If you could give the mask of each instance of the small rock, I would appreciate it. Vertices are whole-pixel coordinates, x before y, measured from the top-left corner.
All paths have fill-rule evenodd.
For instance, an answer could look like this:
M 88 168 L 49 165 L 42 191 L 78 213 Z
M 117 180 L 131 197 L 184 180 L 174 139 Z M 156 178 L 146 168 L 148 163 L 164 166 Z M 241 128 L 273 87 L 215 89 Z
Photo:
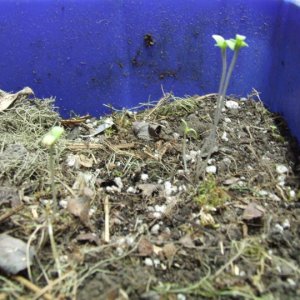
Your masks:
M 212 165 L 213 166 L 207 166 L 206 169 L 206 173 L 212 174 L 216 174 L 217 169 L 216 166 Z
M 231 185 L 237 183 L 239 180 L 239 178 L 232 177 L 227 179 L 222 183 L 225 185 Z
M 226 108 L 231 109 L 237 109 L 239 108 L 239 104 L 235 101 L 229 100 L 228 102 L 227 100 L 225 104 Z
M 291 278 L 288 278 L 287 281 L 288 282 L 290 286 L 295 287 L 296 286 L 296 282 Z
M 153 266 L 154 264 L 152 259 L 150 258 L 146 258 L 144 261 L 145 265 L 148 266 Z
M 177 171 L 177 175 L 184 175 L 185 174 L 184 170 L 180 169 L 178 170 Z
M 265 196 L 269 195 L 269 192 L 265 190 L 262 190 L 257 193 L 261 196 Z
M 154 235 L 158 235 L 159 234 L 160 226 L 159 224 L 155 224 L 151 229 L 151 233 Z
M 131 186 L 129 188 L 128 186 L 127 193 L 131 193 L 134 194 L 138 191 L 135 190 L 137 189 Z
M 177 186 L 172 186 L 171 182 L 167 181 L 164 184 L 165 192 L 166 196 L 170 196 L 173 193 L 177 192 Z
M 63 199 L 59 201 L 59 205 L 63 208 L 66 209 L 67 207 L 68 201 L 65 199 Z
M 210 158 L 210 159 L 206 162 L 210 165 L 215 162 L 215 159 Z
M 276 201 L 281 201 L 281 200 L 277 195 L 273 193 L 269 193 L 269 196 L 271 200 Z
M 177 294 L 177 300 L 186 300 L 186 296 L 183 294 Z
M 283 229 L 289 229 L 290 227 L 290 221 L 287 219 L 286 218 L 282 224 Z
M 281 225 L 277 223 L 278 224 L 275 224 L 274 228 L 276 232 L 283 233 L 284 229 Z
M 174 140 L 178 140 L 180 136 L 180 134 L 175 132 L 174 131 L 173 136 Z
M 160 212 L 155 212 L 151 215 L 155 218 L 158 219 L 162 217 L 162 213 Z
M 276 172 L 279 174 L 283 174 L 288 172 L 288 168 L 284 165 L 277 165 L 276 168 Z
M 278 183 L 280 186 L 284 186 L 285 184 L 286 175 L 282 174 L 281 175 L 277 177 Z
M 154 208 L 156 212 L 158 212 L 165 213 L 166 209 L 166 205 L 155 205 L 155 207 Z
M 230 141 L 229 140 L 227 136 L 227 132 L 224 132 L 221 137 L 222 140 L 228 142 L 226 141 Z
M 144 173 L 142 173 L 141 176 L 141 180 L 143 181 L 147 181 L 149 178 L 148 174 Z
M 296 192 L 294 190 L 290 190 L 289 193 L 290 198 L 293 199 L 296 197 Z

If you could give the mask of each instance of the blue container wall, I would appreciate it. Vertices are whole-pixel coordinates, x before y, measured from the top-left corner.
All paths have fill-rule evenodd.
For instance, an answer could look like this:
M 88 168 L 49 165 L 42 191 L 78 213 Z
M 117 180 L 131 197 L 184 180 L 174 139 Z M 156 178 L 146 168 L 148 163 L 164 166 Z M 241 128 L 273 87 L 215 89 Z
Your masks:
M 211 37 L 212 34 L 220 34 L 228 38 L 233 36 L 237 33 L 246 35 L 250 47 L 241 51 L 228 93 L 245 96 L 254 88 L 261 92 L 261 98 L 271 110 L 281 113 L 287 120 L 293 133 L 300 141 L 300 88 L 299 84 L 300 56 L 299 32 L 300 28 L 300 8 L 292 1 L 270 0 L 129 0 L 3 0 L 0 3 L 0 89 L 14 91 L 30 85 L 38 97 L 56 96 L 58 106 L 65 117 L 71 111 L 81 114 L 89 113 L 95 115 L 102 114 L 105 110 L 104 104 L 112 104 L 115 108 L 131 107 L 143 102 L 157 100 L 162 96 L 162 86 L 165 92 L 172 91 L 178 96 L 209 93 L 217 91 L 220 74 L 220 55 Z M 146 35 L 155 42 L 152 46 L 147 46 L 144 39 Z

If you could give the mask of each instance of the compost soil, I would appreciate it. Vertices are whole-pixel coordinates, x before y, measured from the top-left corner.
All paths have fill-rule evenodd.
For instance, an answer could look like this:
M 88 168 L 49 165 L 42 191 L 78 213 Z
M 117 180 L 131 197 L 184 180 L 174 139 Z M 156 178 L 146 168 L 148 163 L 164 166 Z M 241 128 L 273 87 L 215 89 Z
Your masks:
M 258 94 L 245 98 L 227 97 L 218 129 L 217 143 L 212 155 L 205 166 L 205 173 L 197 175 L 197 167 L 206 161 L 199 151 L 210 132 L 217 95 L 196 96 L 179 99 L 168 93 L 158 102 L 141 105 L 138 109 L 117 111 L 111 107 L 111 113 L 100 119 L 88 116 L 63 120 L 53 110 L 51 102 L 48 106 L 38 99 L 20 101 L 1 113 L 2 143 L 0 155 L 1 172 L 0 199 L 1 232 L 30 243 L 35 250 L 37 259 L 32 262 L 31 275 L 25 269 L 18 277 L 2 272 L 1 277 L 0 299 L 36 299 L 42 297 L 49 299 L 251 299 L 300 299 L 300 256 L 299 149 L 281 116 L 269 112 L 259 100 Z M 34 131 L 41 137 L 55 124 L 64 126 L 66 133 L 55 149 L 56 168 L 55 174 L 58 208 L 52 215 L 52 225 L 62 274 L 59 278 L 47 232 L 46 213 L 53 205 L 47 164 L 48 154 L 36 138 L 29 144 L 30 137 L 19 137 L 25 130 L 31 137 Z M 197 133 L 185 136 L 182 119 Z M 28 123 L 21 131 L 16 125 Z M 24 277 L 33 287 L 19 280 Z M 183 153 L 188 167 L 184 170 Z M 9 133 L 10 137 L 3 140 L 4 133 Z M 182 150 L 186 138 L 186 151 Z

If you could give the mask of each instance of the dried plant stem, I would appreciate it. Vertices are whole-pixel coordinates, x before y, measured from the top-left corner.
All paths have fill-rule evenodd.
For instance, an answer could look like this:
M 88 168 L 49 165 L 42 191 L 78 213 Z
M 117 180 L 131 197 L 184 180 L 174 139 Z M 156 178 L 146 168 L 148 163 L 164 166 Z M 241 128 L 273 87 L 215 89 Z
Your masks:
M 56 194 L 55 179 L 55 175 L 54 177 L 55 172 L 54 167 L 55 169 L 54 162 L 54 148 L 52 145 L 49 149 L 49 167 L 50 175 L 51 187 L 52 193 L 53 207 L 53 211 L 56 212 L 57 210 L 57 199 Z
M 53 233 L 53 229 L 51 220 L 51 216 L 48 215 L 48 230 L 49 236 L 52 252 L 52 253 L 56 266 L 59 278 L 62 276 L 62 271 L 60 263 L 58 254 L 54 237 Z
M 104 202 L 105 221 L 105 228 L 104 237 L 104 241 L 108 243 L 110 241 L 110 237 L 109 220 L 109 214 L 110 210 L 109 205 L 109 198 L 110 197 L 106 196 Z
M 23 285 L 30 290 L 35 293 L 40 293 L 41 291 L 41 289 L 37 286 L 31 282 L 29 281 L 25 278 L 21 276 L 15 276 L 12 278 L 18 282 Z M 43 293 L 45 294 L 41 294 L 42 297 L 47 300 L 51 300 L 53 299 L 52 296 L 47 293 Z
M 37 227 L 34 231 L 30 236 L 27 243 L 26 249 L 26 253 L 27 269 L 29 279 L 33 282 L 32 271 L 31 273 L 30 258 L 30 247 L 32 242 L 39 230 L 44 228 L 45 226 L 45 224 L 42 224 L 38 226 Z
M 44 288 L 39 290 L 38 292 L 32 300 L 36 300 L 41 298 L 39 297 L 44 297 L 45 299 L 45 295 L 49 295 L 45 293 L 49 292 L 48 291 L 53 289 L 57 284 L 61 284 L 63 280 L 64 280 L 69 277 L 76 277 L 76 274 L 73 270 L 66 273 L 61 277 L 54 280 L 45 287 Z M 53 299 L 52 297 L 51 299 Z
M 185 131 L 183 136 L 182 151 L 182 157 L 183 161 L 184 169 L 185 174 L 187 174 L 188 170 L 187 165 L 186 150 L 186 141 L 187 137 Z
M 24 208 L 24 204 L 21 204 L 19 205 L 15 207 L 14 207 L 6 212 L 2 215 L 0 217 L 0 224 L 5 221 L 13 215 L 15 214 Z

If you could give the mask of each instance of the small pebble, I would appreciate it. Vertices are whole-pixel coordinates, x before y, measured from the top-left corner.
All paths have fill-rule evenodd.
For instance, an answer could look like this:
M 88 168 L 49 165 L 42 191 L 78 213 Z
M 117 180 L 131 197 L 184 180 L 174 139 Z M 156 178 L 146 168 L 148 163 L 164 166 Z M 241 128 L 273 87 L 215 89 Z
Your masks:
M 280 175 L 277 177 L 278 183 L 280 186 L 284 186 L 285 184 L 286 175 L 282 174 L 283 175 Z
M 177 192 L 177 186 L 172 186 L 172 184 L 168 181 L 167 180 L 164 184 L 165 192 L 166 196 L 170 196 L 173 193 Z
M 215 162 L 215 159 L 211 158 L 206 162 L 210 165 Z
M 216 174 L 216 170 L 217 170 L 216 166 L 212 165 L 213 166 L 207 166 L 206 169 L 206 173 L 212 174 Z
M 265 196 L 269 195 L 269 192 L 265 190 L 262 190 L 257 193 L 261 196 Z
M 141 180 L 143 181 L 147 181 L 149 178 L 148 174 L 144 173 L 142 173 L 141 176 Z
M 145 265 L 148 266 L 153 266 L 154 264 L 152 259 L 150 258 L 146 258 L 144 261 Z
M 180 136 L 178 133 L 174 132 L 173 135 L 174 140 L 178 140 Z
M 290 221 L 287 219 L 286 218 L 282 224 L 283 229 L 289 229 L 290 227 Z
M 159 224 L 155 224 L 151 229 L 151 233 L 154 235 L 158 235 L 159 234 L 160 226 Z
M 225 104 L 226 108 L 231 109 L 237 109 L 239 108 L 239 104 L 235 101 L 229 100 L 228 102 L 227 100 Z
M 131 193 L 135 194 L 137 191 L 135 190 L 137 189 L 131 186 L 129 188 L 128 186 L 127 193 Z
M 164 213 L 166 210 L 167 206 L 165 205 L 155 205 L 154 208 L 156 212 L 159 212 Z
M 283 233 L 284 229 L 281 225 L 277 223 L 276 225 L 275 223 L 275 228 L 276 232 Z
M 290 198 L 293 199 L 296 197 L 296 192 L 294 190 L 290 190 L 289 193 Z
M 74 167 L 76 164 L 76 160 L 77 160 L 75 155 L 74 154 L 70 154 L 70 156 L 69 154 L 66 160 L 67 165 L 70 167 Z
M 177 294 L 177 300 L 186 300 L 186 296 L 183 294 Z
M 291 278 L 288 278 L 287 281 L 290 285 L 290 286 L 295 287 L 297 285 L 295 281 Z
M 64 199 L 63 199 L 59 201 L 59 205 L 63 208 L 66 209 L 67 207 L 68 201 Z
M 160 260 L 158 259 L 154 259 L 153 262 L 154 262 L 154 266 L 157 267 L 161 264 Z
M 114 180 L 114 181 L 119 188 L 122 189 L 123 188 L 123 184 L 121 178 L 120 177 L 116 177 Z
M 229 140 L 227 136 L 227 132 L 224 132 L 221 137 L 222 140 L 228 142 L 226 141 L 230 141 Z
M 89 212 L 89 216 L 93 216 L 95 214 L 96 210 L 95 208 L 90 208 Z
M 156 219 L 158 219 L 162 217 L 162 213 L 160 212 L 155 212 L 151 215 Z
M 269 196 L 271 200 L 276 201 L 281 201 L 281 200 L 277 195 L 273 193 L 269 193 Z
M 279 174 L 283 174 L 288 172 L 288 168 L 284 165 L 277 165 L 276 168 L 276 172 Z

